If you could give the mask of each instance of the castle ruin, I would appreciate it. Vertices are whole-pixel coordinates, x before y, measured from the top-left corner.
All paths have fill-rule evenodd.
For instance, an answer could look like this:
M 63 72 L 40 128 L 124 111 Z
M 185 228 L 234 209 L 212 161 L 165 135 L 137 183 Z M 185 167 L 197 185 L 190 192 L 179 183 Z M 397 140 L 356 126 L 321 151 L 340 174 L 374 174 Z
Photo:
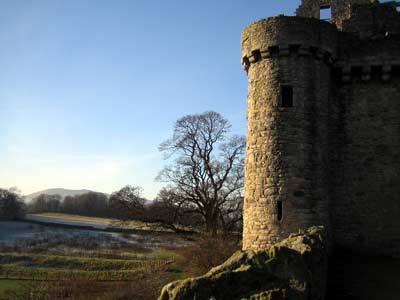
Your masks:
M 257 21 L 244 29 L 242 36 L 242 64 L 248 75 L 247 148 L 245 179 L 243 250 L 262 250 L 287 237 L 290 233 L 305 229 L 313 225 L 325 225 L 334 244 L 360 252 L 384 254 L 398 254 L 400 250 L 400 22 L 399 3 L 364 0 L 303 0 L 294 17 L 281 15 Z M 330 20 L 321 20 L 320 13 L 326 9 L 331 10 Z
M 259 300 L 267 299 L 314 300 L 361 299 L 365 300 L 398 299 L 400 255 L 400 22 L 399 3 L 393 2 L 380 3 L 371 0 L 303 0 L 295 17 L 277 16 L 255 22 L 244 30 L 242 36 L 242 64 L 248 75 L 247 141 L 243 231 L 243 250 L 237 252 L 224 263 L 202 276 L 174 282 L 163 287 L 159 300 L 226 299 L 240 299 Z M 330 11 L 329 21 L 321 12 Z

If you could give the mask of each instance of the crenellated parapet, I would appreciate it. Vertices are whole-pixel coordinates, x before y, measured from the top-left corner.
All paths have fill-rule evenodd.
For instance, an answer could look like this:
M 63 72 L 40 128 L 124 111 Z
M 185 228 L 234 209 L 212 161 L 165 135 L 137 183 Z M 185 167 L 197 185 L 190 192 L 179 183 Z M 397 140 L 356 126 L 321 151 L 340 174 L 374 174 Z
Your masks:
M 271 59 L 290 56 L 295 57 L 309 56 L 319 60 L 323 60 L 326 64 L 331 65 L 335 62 L 337 49 L 337 31 L 335 26 L 323 21 L 311 19 L 293 17 L 279 16 L 261 20 L 249 26 L 243 31 L 242 38 L 242 64 L 245 71 L 247 72 L 251 65 L 264 59 Z
M 316 60 L 321 60 L 328 65 L 331 66 L 334 64 L 337 58 L 327 49 L 320 48 L 318 45 L 309 45 L 289 44 L 287 45 L 277 45 L 268 47 L 268 49 L 259 49 L 253 50 L 249 56 L 242 57 L 242 63 L 243 69 L 247 72 L 251 65 L 260 61 L 264 59 L 272 59 L 282 57 L 299 57 L 306 56 L 311 57 Z
M 314 46 L 330 53 L 336 54 L 337 44 L 337 30 L 335 26 L 327 22 L 315 19 L 304 18 L 283 16 L 277 16 L 255 22 L 244 29 L 242 33 L 242 57 L 251 57 L 256 50 L 266 53 L 271 46 L 273 50 L 277 46 L 283 49 L 289 49 L 292 44 L 294 49 L 297 45 L 306 47 Z
M 370 80 L 377 79 L 383 82 L 388 82 L 394 77 L 400 77 L 400 59 L 395 59 L 379 60 L 374 59 L 366 60 L 353 60 L 347 61 L 343 60 L 339 60 L 335 62 L 334 67 L 336 74 L 339 74 L 342 83 L 350 83 L 356 79 L 360 80 L 363 82 L 369 82 Z

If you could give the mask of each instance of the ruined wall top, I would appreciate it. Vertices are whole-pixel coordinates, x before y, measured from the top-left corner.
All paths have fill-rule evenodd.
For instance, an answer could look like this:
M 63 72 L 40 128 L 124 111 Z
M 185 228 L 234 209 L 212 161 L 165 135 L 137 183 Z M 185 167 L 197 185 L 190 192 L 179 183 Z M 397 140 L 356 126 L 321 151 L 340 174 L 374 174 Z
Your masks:
M 336 25 L 340 31 L 343 27 L 343 22 L 351 17 L 352 13 L 352 7 L 359 5 L 375 5 L 379 4 L 379 1 L 373 0 L 302 0 L 302 3 L 296 12 L 296 15 L 302 17 L 315 18 L 320 19 L 321 9 L 327 8 L 331 8 L 331 16 L 330 21 Z M 394 6 L 396 2 L 393 2 Z
M 400 6 L 400 2 L 391 1 L 393 2 L 378 3 L 374 3 L 367 5 L 356 5 L 351 7 L 350 17 L 342 21 L 342 31 L 355 33 L 362 39 L 395 39 L 399 40 L 400 28 L 400 14 L 396 8 Z

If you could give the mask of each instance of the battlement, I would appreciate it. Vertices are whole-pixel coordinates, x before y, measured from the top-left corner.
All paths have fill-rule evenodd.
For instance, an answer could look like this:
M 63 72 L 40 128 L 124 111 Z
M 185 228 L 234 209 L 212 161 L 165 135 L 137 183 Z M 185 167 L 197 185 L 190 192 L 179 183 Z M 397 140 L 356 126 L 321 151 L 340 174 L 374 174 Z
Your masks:
M 250 65 L 264 59 L 287 56 L 312 56 L 316 59 L 323 60 L 328 64 L 332 64 L 335 60 L 337 39 L 337 32 L 335 27 L 328 23 L 319 20 L 295 17 L 279 16 L 258 21 L 249 26 L 243 31 L 242 38 L 242 63 L 245 70 L 249 69 Z M 260 35 L 260 32 L 265 33 Z
M 256 63 L 264 59 L 271 59 L 281 57 L 286 57 L 290 56 L 295 57 L 308 56 L 312 57 L 317 60 L 322 60 L 328 65 L 333 65 L 335 61 L 335 58 L 332 53 L 325 49 L 320 48 L 316 45 L 307 45 L 291 44 L 289 45 L 283 45 L 269 46 L 268 49 L 261 49 L 253 50 L 250 56 L 244 56 L 242 59 L 242 65 L 245 71 L 247 72 L 251 64 Z
M 394 77 L 400 77 L 400 59 L 386 60 L 385 61 L 373 59 L 369 60 L 356 59 L 351 61 L 346 61 L 340 60 L 336 62 L 334 66 L 336 74 L 339 74 L 342 83 L 351 83 L 353 80 L 358 79 L 364 82 L 367 82 L 375 78 L 384 82 L 388 82 L 390 80 Z
M 331 15 L 329 21 L 336 25 L 341 30 L 343 21 L 349 18 L 351 14 L 351 9 L 353 5 L 361 4 L 366 5 L 371 3 L 370 0 L 303 0 L 296 12 L 297 16 L 310 18 L 321 19 L 321 11 L 325 9 L 330 9 Z
M 400 34 L 400 14 L 396 7 L 400 7 L 400 2 L 392 2 L 378 3 L 378 2 L 366 5 L 355 5 L 351 6 L 350 14 L 342 23 L 342 31 L 352 33 L 363 39 L 373 40 L 376 39 L 384 39 Z
M 324 20 L 336 25 L 340 31 L 349 32 L 357 32 L 362 36 L 367 35 L 370 39 L 372 31 L 375 34 L 388 28 L 392 31 L 399 33 L 398 22 L 400 2 L 395 1 L 380 3 L 379 1 L 365 0 L 303 0 L 296 12 L 296 16 Z M 327 10 L 330 15 L 327 19 L 323 19 L 322 13 Z

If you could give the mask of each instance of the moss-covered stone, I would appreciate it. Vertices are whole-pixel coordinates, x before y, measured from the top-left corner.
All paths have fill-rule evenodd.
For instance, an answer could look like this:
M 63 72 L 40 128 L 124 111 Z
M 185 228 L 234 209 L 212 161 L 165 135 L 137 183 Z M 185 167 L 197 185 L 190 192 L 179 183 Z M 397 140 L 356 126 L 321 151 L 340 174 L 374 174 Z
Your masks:
M 286 296 L 286 290 L 284 289 L 273 289 L 275 290 L 266 291 L 252 295 L 249 300 L 283 300 L 287 299 Z
M 195 278 L 191 278 L 171 283 L 163 288 L 159 300 L 208 300 L 213 297 L 217 300 L 239 300 L 243 299 L 252 300 L 295 300 L 299 299 L 310 300 L 324 299 L 327 256 L 327 243 L 323 227 L 311 227 L 305 232 L 292 235 L 285 240 L 272 246 L 265 251 L 238 251 L 223 264 L 212 269 L 205 275 Z

